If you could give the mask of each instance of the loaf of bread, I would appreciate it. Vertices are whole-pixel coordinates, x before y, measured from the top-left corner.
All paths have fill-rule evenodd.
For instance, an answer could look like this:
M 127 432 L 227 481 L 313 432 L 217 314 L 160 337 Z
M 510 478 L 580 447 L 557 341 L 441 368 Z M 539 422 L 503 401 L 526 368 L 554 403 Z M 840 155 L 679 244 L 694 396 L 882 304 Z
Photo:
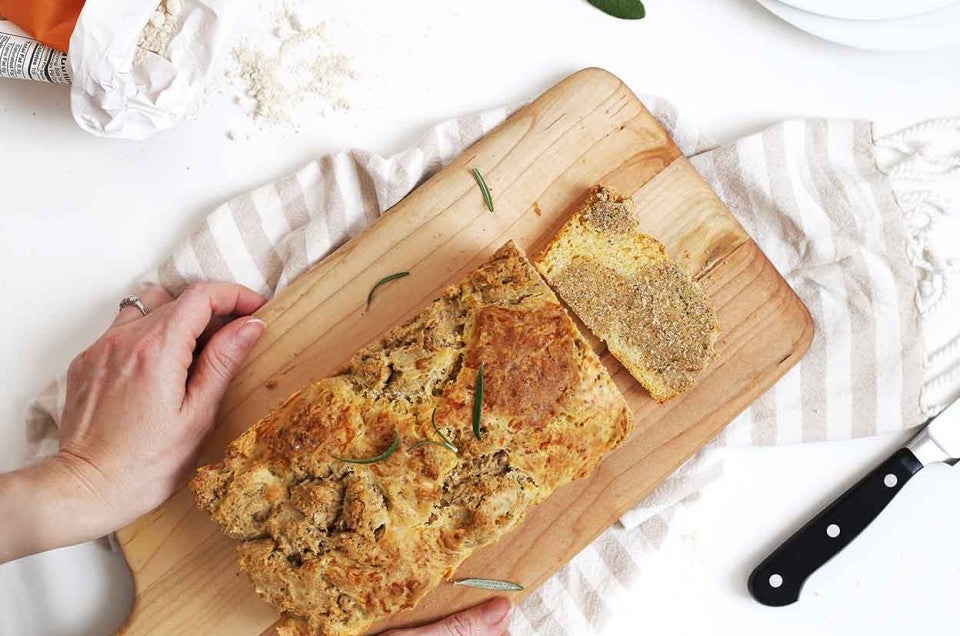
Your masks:
M 239 546 L 240 563 L 261 596 L 282 612 L 281 634 L 312 635 L 362 634 L 375 621 L 412 606 L 450 575 L 474 550 L 498 540 L 521 522 L 527 509 L 567 482 L 587 475 L 631 430 L 631 415 L 620 392 L 551 290 L 511 242 L 487 262 L 414 317 L 356 353 L 337 376 L 322 379 L 295 394 L 233 442 L 222 462 L 201 468 L 191 484 L 197 502 Z M 473 431 L 473 414 L 478 372 L 482 363 L 484 380 L 479 439 Z M 363 464 L 340 460 L 376 457 L 393 446 L 399 436 L 398 450 L 378 462 Z M 420 440 L 439 442 L 413 447 Z
M 570 218 L 534 263 L 560 297 L 594 334 L 606 343 L 610 351 L 647 390 L 655 400 L 662 403 L 690 388 L 714 356 L 719 329 L 717 318 L 701 286 L 671 258 L 660 242 L 638 230 L 633 201 L 608 188 L 596 185 L 580 209 Z

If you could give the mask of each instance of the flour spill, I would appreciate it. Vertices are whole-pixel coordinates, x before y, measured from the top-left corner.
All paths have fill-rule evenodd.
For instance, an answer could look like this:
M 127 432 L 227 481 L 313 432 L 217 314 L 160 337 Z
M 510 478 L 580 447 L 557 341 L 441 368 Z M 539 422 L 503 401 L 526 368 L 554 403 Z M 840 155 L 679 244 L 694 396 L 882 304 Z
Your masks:
M 301 106 L 310 106 L 319 116 L 333 110 L 349 110 L 350 104 L 346 96 L 346 89 L 356 76 L 348 57 L 335 50 L 327 36 L 325 23 L 305 20 L 301 4 L 291 7 L 286 5 L 274 14 L 275 24 L 270 37 L 256 42 L 244 42 L 233 50 L 235 67 L 228 72 L 228 77 L 243 97 L 237 100 L 255 120 L 277 124 L 293 124 L 298 110 Z

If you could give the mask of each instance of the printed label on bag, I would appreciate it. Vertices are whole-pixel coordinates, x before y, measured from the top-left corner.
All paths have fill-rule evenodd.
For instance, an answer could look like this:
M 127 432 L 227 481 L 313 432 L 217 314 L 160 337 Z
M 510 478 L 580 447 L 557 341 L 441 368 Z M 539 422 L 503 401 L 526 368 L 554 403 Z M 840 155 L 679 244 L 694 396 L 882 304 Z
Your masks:
M 42 44 L 28 37 L 12 32 L 14 30 L 8 22 L 0 22 L 0 77 L 66 84 L 71 82 L 66 54 Z

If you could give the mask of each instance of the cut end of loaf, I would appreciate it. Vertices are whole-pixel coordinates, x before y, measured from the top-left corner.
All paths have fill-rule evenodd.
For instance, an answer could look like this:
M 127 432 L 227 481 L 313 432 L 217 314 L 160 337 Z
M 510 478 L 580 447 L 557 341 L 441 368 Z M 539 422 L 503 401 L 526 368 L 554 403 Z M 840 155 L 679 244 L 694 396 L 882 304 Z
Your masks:
M 610 188 L 596 185 L 583 205 L 561 229 L 535 264 L 560 297 L 594 334 L 606 343 L 610 351 L 657 402 L 664 403 L 692 387 L 714 356 L 720 326 L 703 288 L 671 257 L 659 241 L 640 232 L 632 200 L 621 196 Z

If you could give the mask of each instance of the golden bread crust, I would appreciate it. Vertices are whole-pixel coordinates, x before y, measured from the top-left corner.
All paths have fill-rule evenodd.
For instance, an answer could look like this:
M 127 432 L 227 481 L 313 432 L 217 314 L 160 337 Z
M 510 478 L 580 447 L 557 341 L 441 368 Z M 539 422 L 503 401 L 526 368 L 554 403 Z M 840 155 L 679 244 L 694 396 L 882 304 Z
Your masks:
M 209 512 L 225 533 L 239 541 L 240 562 L 262 597 L 282 611 L 284 634 L 358 634 L 389 614 L 411 607 L 459 566 L 474 550 L 495 541 L 520 523 L 527 508 L 545 499 L 558 486 L 589 473 L 606 453 L 623 441 L 631 428 L 631 416 L 622 396 L 557 299 L 514 245 L 508 242 L 490 260 L 412 319 L 356 353 L 341 372 L 302 389 L 232 443 L 223 462 L 203 467 L 191 483 L 199 507 Z M 477 370 L 483 362 L 485 381 L 481 440 L 472 432 L 472 411 Z M 403 446 L 387 459 L 372 465 L 347 464 L 332 457 L 375 457 L 390 445 L 396 430 Z M 435 409 L 438 428 L 459 448 L 457 453 L 434 444 L 408 450 L 416 440 L 438 439 L 430 420 Z

